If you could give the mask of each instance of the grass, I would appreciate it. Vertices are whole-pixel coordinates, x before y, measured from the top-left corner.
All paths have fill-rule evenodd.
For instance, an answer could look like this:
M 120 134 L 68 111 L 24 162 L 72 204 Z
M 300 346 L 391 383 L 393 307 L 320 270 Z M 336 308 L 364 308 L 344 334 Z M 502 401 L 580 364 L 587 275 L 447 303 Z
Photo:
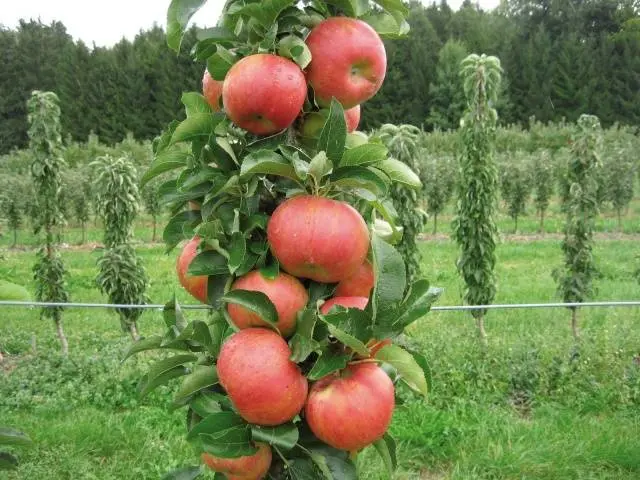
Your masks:
M 403 390 L 404 401 L 395 414 L 392 431 L 398 442 L 400 467 L 396 479 L 640 479 L 640 320 L 640 310 L 633 308 L 583 309 L 580 313 L 581 341 L 576 344 L 572 338 L 566 309 L 494 311 L 486 317 L 489 347 L 479 345 L 471 316 L 458 312 L 432 312 L 408 332 L 421 345 L 433 369 L 433 391 L 426 402 Z M 23 428 L 35 441 L 35 446 L 18 450 L 22 465 L 15 473 L 0 473 L 1 479 L 156 479 L 170 469 L 197 461 L 184 439 L 184 412 L 167 410 L 172 387 L 162 388 L 141 402 L 134 389 L 147 360 L 118 361 L 129 342 L 113 313 L 99 310 L 68 310 L 64 318 L 71 349 L 70 359 L 60 359 L 52 324 L 40 319 L 36 309 L 3 308 L 0 323 L 0 343 L 7 352 L 0 380 L 0 424 Z M 504 242 L 498 246 L 498 303 L 557 301 L 551 271 L 562 262 L 558 239 L 521 242 Z M 595 253 L 601 272 L 597 298 L 601 300 L 638 299 L 640 288 L 633 276 L 634 256 L 640 254 L 640 243 L 632 240 L 599 240 Z M 446 289 L 440 304 L 460 304 L 461 283 L 455 271 L 456 246 L 445 240 L 421 243 L 425 275 L 435 284 Z M 165 256 L 160 246 L 139 248 L 152 280 L 150 296 L 154 303 L 164 303 L 175 292 L 180 302 L 192 302 L 178 286 L 173 271 L 175 253 Z M 99 251 L 66 249 L 62 255 L 69 271 L 69 283 L 73 301 L 104 301 L 93 283 Z M 5 250 L 0 265 L 0 279 L 18 281 L 33 291 L 30 269 L 35 257 L 34 251 Z M 359 462 L 361 477 L 368 480 L 385 479 L 383 467 L 375 452 L 364 451 Z M 148 311 L 140 319 L 140 331 L 147 335 L 163 330 L 160 312 Z M 189 318 L 204 314 L 189 311 Z

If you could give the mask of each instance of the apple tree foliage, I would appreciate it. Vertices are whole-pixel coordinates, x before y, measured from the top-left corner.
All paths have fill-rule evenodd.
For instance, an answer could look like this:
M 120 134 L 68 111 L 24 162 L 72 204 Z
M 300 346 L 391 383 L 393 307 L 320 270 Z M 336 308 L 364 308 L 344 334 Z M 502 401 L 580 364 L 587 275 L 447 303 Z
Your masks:
M 112 304 L 144 304 L 149 300 L 145 294 L 148 284 L 146 272 L 130 241 L 132 237 L 132 226 L 139 209 L 140 198 L 138 187 L 138 177 L 135 167 L 127 157 L 114 158 L 107 155 L 99 158 L 91 164 L 95 171 L 94 186 L 97 212 L 102 218 L 104 225 L 104 252 L 98 263 L 99 272 L 96 281 L 101 292 L 107 295 Z M 129 332 L 134 339 L 138 339 L 136 322 L 143 310 L 134 308 L 117 308 L 123 331 Z
M 273 325 L 278 318 L 274 305 L 264 293 L 229 289 L 235 278 L 257 268 L 267 277 L 278 275 L 279 265 L 270 252 L 265 231 L 272 211 L 285 199 L 298 194 L 316 194 L 347 202 L 359 210 L 371 229 L 369 259 L 374 269 L 375 282 L 365 311 L 337 307 L 326 315 L 319 313 L 318 302 L 331 296 L 336 285 L 304 281 L 310 297 L 307 307 L 298 314 L 297 330 L 289 340 L 293 359 L 310 382 L 340 370 L 359 355 L 370 356 L 372 340 L 399 339 L 375 352 L 371 360 L 384 365 L 394 381 L 425 396 L 429 387 L 429 367 L 426 358 L 404 341 L 403 330 L 428 312 L 441 291 L 422 278 L 408 283 L 403 257 L 392 245 L 401 235 L 391 197 L 393 185 L 421 189 L 420 179 L 406 164 L 389 156 L 389 150 L 380 140 L 348 142 L 344 108 L 334 99 L 324 113 L 325 122 L 318 140 L 311 145 L 301 143 L 297 124 L 268 137 L 257 137 L 233 124 L 223 112 L 214 112 L 200 92 L 183 93 L 186 119 L 172 122 L 153 143 L 154 160 L 141 179 L 142 187 L 161 175 L 166 179 L 158 188 L 160 205 L 172 212 L 162 236 L 168 251 L 195 235 L 201 238 L 200 251 L 189 266 L 188 274 L 208 276 L 207 295 L 211 310 L 207 320 L 188 320 L 174 299 L 164 306 L 165 333 L 134 342 L 125 357 L 147 350 L 164 350 L 170 354 L 151 366 L 139 384 L 142 396 L 176 378 L 180 380 L 172 406 L 187 409 L 188 439 L 197 451 L 232 458 L 255 452 L 254 441 L 268 442 L 275 452 L 269 478 L 345 480 L 357 478 L 356 467 L 349 453 L 326 446 L 312 434 L 303 417 L 273 428 L 247 424 L 237 413 L 218 381 L 216 362 L 223 341 L 236 330 L 225 308 L 228 303 L 239 303 Z M 234 63 L 249 54 L 269 52 L 290 58 L 304 69 L 312 58 L 304 40 L 311 28 L 327 17 L 338 15 L 357 17 L 373 26 L 382 37 L 398 37 L 408 33 L 407 9 L 401 0 L 311 0 L 300 2 L 293 0 L 228 0 L 216 27 L 201 29 L 190 55 L 207 67 L 213 78 L 221 81 Z M 178 52 L 188 21 L 206 0 L 173 0 L 168 11 L 167 44 Z M 390 472 L 396 467 L 395 443 L 389 434 L 375 444 Z M 197 478 L 205 468 L 198 465 L 173 471 L 166 478 Z M 311 94 L 303 108 L 302 116 L 319 110 Z
M 465 283 L 464 302 L 470 305 L 486 305 L 492 302 L 496 293 L 496 282 L 494 270 L 496 260 L 495 253 L 497 230 L 495 219 L 497 204 L 498 175 L 494 154 L 495 130 L 498 117 L 496 110 L 492 107 L 496 102 L 500 89 L 502 69 L 498 58 L 490 56 L 471 54 L 462 63 L 461 72 L 467 103 L 467 109 L 461 121 L 462 149 L 459 157 L 460 171 L 457 213 L 453 223 L 453 235 L 460 248 L 460 254 L 457 261 L 457 267 Z M 480 338 L 487 339 L 484 327 L 485 310 L 472 310 L 472 314 L 477 322 Z
M 430 154 L 425 149 L 419 154 L 423 158 L 420 173 L 420 177 L 424 185 L 425 196 L 427 203 L 427 213 L 433 217 L 433 228 L 432 232 L 435 236 L 438 226 L 438 217 L 444 210 L 446 206 L 450 201 L 456 188 L 456 169 L 454 159 L 452 156 L 441 154 L 436 155 Z
M 506 161 L 502 162 L 500 168 L 501 172 L 500 179 L 500 188 L 502 197 L 506 205 L 508 214 L 514 222 L 514 233 L 518 232 L 518 218 L 526 212 L 526 204 L 531 192 L 531 179 L 529 167 L 525 162 L 517 160 L 522 160 L 522 158 L 514 160 L 510 154 Z
M 44 230 L 44 245 L 37 251 L 37 261 L 33 268 L 36 285 L 36 301 L 63 303 L 69 301 L 69 296 L 65 281 L 66 271 L 57 247 L 58 236 L 56 231 L 64 225 L 64 218 L 62 214 L 60 193 L 61 189 L 61 172 L 65 164 L 62 154 L 62 146 L 59 99 L 54 92 L 34 91 L 27 103 L 29 128 L 30 150 L 32 155 L 31 174 L 35 190 L 35 198 L 33 211 L 35 232 L 37 235 Z M 51 318 L 55 323 L 63 354 L 68 354 L 68 343 L 63 329 L 62 316 L 63 307 L 44 307 L 41 312 L 42 317 Z
M 540 219 L 539 224 L 539 232 L 544 233 L 544 222 L 545 214 L 549 206 L 551 197 L 554 192 L 554 165 L 552 161 L 551 154 L 548 150 L 543 150 L 532 158 L 532 161 L 530 166 L 533 192 L 534 198 L 534 203 Z
M 594 293 L 593 282 L 597 274 L 593 251 L 594 241 L 593 236 L 595 219 L 599 210 L 597 196 L 599 170 L 601 169 L 600 153 L 602 137 L 599 119 L 592 115 L 582 114 L 578 120 L 576 130 L 572 138 L 571 153 L 566 177 L 569 187 L 563 206 L 566 218 L 562 248 L 564 255 L 564 265 L 554 271 L 559 293 L 567 303 L 582 303 Z M 577 308 L 572 306 L 572 331 L 575 338 L 579 336 L 577 321 Z

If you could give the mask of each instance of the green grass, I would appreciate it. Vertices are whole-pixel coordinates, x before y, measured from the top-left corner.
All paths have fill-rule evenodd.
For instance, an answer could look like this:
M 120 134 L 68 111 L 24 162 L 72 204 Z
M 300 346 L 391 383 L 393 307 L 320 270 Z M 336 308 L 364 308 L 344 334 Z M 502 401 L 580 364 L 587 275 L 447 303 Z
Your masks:
M 433 312 L 419 322 L 408 332 L 422 347 L 433 368 L 433 391 L 426 402 L 403 390 L 404 405 L 399 405 L 391 428 L 399 447 L 399 479 L 640 479 L 640 365 L 633 359 L 640 354 L 640 311 L 634 308 L 584 309 L 580 312 L 581 341 L 577 345 L 572 338 L 566 309 L 493 311 L 486 317 L 489 347 L 479 345 L 471 316 L 458 312 Z M 0 424 L 23 428 L 34 438 L 35 446 L 18 450 L 22 464 L 16 473 L 0 474 L 1 479 L 156 479 L 171 468 L 197 461 L 184 439 L 184 411 L 169 412 L 167 408 L 173 387 L 162 388 L 143 401 L 136 399 L 135 384 L 149 359 L 143 358 L 120 365 L 121 354 L 129 343 L 113 313 L 99 310 L 68 310 L 64 318 L 72 355 L 66 361 L 60 358 L 52 324 L 40 319 L 36 309 L 3 308 L 0 323 L 0 343 L 10 354 L 3 363 L 4 376 L 0 377 Z M 504 243 L 498 246 L 499 303 L 557 301 L 551 271 L 562 262 L 558 239 Z M 640 243 L 630 240 L 602 240 L 594 250 L 601 272 L 597 298 L 602 300 L 639 299 L 640 287 L 633 276 Z M 456 246 L 447 241 L 423 242 L 424 272 L 433 284 L 446 288 L 440 304 L 460 304 L 461 283 L 455 271 Z M 152 280 L 150 296 L 154 303 L 164 303 L 175 292 L 180 302 L 192 302 L 178 286 L 173 271 L 175 252 L 168 256 L 158 246 L 139 248 Z M 104 301 L 93 283 L 99 251 L 65 250 L 62 254 L 70 273 L 69 282 L 73 301 Z M 31 269 L 36 254 L 32 251 L 4 250 L 0 268 L 0 279 L 24 283 L 32 292 Z M 364 451 L 359 464 L 362 478 L 376 480 L 386 477 L 375 452 Z M 149 310 L 140 319 L 140 331 L 147 335 L 162 331 L 161 313 Z M 188 312 L 189 319 L 205 314 Z

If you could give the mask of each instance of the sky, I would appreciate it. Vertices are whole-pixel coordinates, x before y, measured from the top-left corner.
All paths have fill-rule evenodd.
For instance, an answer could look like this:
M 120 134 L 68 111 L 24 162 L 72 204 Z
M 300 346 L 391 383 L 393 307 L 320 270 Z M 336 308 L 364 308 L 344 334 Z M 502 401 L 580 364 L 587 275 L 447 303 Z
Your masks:
M 147 29 L 156 23 L 164 27 L 166 23 L 166 11 L 170 0 L 0 0 L 0 24 L 11 28 L 15 27 L 20 19 L 39 19 L 46 25 L 54 20 L 61 21 L 66 27 L 68 32 L 76 40 L 82 39 L 87 45 L 110 46 L 116 43 L 123 37 L 131 39 L 142 29 Z M 203 26 L 211 26 L 215 24 L 224 4 L 224 0 L 208 0 L 207 4 L 194 16 L 193 21 Z M 479 0 L 479 4 L 484 8 L 489 9 L 498 5 L 499 0 Z M 447 0 L 452 9 L 458 9 L 463 0 Z M 426 4 L 432 3 L 432 0 L 422 0 Z

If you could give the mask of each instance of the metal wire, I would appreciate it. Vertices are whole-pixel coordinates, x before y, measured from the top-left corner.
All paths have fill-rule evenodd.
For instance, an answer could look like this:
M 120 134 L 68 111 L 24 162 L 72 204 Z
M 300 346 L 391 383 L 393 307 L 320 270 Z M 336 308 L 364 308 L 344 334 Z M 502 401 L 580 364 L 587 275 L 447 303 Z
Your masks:
M 552 303 L 505 304 L 481 305 L 465 305 L 435 306 L 431 308 L 431 311 L 460 311 L 483 310 L 530 309 L 540 308 L 605 307 L 640 307 L 640 300 L 638 301 L 608 301 L 573 303 L 564 303 L 560 302 Z M 142 305 L 124 304 L 80 303 L 33 302 L 29 301 L 0 301 L 0 307 L 37 307 L 50 308 L 54 307 L 73 308 L 107 308 L 130 309 L 153 309 L 162 310 L 165 305 L 157 304 L 146 304 Z M 184 310 L 207 310 L 212 308 L 211 306 L 202 304 L 186 304 L 179 307 Z

